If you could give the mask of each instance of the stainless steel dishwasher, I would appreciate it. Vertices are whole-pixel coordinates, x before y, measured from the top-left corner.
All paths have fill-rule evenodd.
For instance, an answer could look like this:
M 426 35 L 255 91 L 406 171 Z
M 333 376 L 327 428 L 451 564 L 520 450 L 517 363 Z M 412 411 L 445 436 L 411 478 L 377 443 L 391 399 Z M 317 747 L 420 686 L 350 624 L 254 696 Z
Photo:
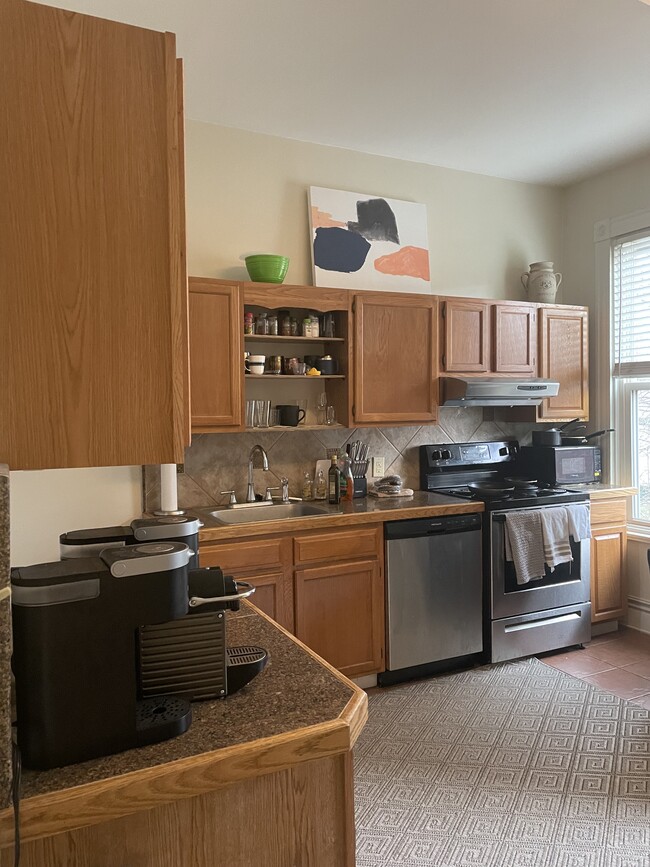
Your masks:
M 471 514 L 389 522 L 385 523 L 387 595 L 387 670 L 377 678 L 384 685 L 469 663 L 479 658 L 483 650 L 483 601 L 481 514 Z

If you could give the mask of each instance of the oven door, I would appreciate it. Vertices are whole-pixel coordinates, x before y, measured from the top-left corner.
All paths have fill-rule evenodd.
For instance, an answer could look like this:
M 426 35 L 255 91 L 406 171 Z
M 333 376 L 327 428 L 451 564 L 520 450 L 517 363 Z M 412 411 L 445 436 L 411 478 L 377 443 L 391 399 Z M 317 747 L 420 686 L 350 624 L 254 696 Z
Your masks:
M 490 544 L 489 554 L 491 593 L 491 619 L 494 620 L 520 614 L 539 612 L 590 601 L 590 539 L 576 543 L 571 536 L 572 562 L 560 564 L 552 572 L 546 567 L 544 578 L 521 585 L 517 583 L 513 563 L 505 560 L 505 511 L 491 513 L 489 522 Z M 544 506 L 550 510 L 561 506 Z M 507 510 L 511 515 L 513 510 Z

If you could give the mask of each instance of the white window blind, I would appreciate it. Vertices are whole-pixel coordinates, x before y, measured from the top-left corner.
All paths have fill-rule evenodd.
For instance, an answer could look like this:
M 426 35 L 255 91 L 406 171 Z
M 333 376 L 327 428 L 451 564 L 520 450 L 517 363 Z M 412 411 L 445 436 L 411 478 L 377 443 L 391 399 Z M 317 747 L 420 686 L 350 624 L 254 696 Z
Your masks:
M 614 375 L 621 377 L 650 377 L 650 228 L 642 232 L 616 241 L 613 247 L 614 332 Z

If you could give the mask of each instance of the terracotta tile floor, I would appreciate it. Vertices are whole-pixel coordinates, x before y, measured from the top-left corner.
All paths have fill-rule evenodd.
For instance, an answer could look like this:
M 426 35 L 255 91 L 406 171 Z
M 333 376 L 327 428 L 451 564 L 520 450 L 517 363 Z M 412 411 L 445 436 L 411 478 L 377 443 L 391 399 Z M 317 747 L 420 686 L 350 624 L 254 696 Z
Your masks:
M 584 649 L 575 649 L 559 653 L 540 656 L 541 661 L 618 696 L 650 709 L 650 635 L 622 627 L 617 631 L 595 637 Z

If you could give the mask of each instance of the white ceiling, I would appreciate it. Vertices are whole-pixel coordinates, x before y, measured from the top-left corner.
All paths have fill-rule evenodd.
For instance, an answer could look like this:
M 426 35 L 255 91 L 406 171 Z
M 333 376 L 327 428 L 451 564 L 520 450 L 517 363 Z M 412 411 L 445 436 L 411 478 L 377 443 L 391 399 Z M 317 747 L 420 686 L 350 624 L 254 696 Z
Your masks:
M 178 53 L 185 58 L 186 113 L 189 118 L 268 134 L 523 181 L 565 184 L 650 150 L 650 7 L 637 0 L 320 0 L 46 0 L 51 4 L 178 34 Z

